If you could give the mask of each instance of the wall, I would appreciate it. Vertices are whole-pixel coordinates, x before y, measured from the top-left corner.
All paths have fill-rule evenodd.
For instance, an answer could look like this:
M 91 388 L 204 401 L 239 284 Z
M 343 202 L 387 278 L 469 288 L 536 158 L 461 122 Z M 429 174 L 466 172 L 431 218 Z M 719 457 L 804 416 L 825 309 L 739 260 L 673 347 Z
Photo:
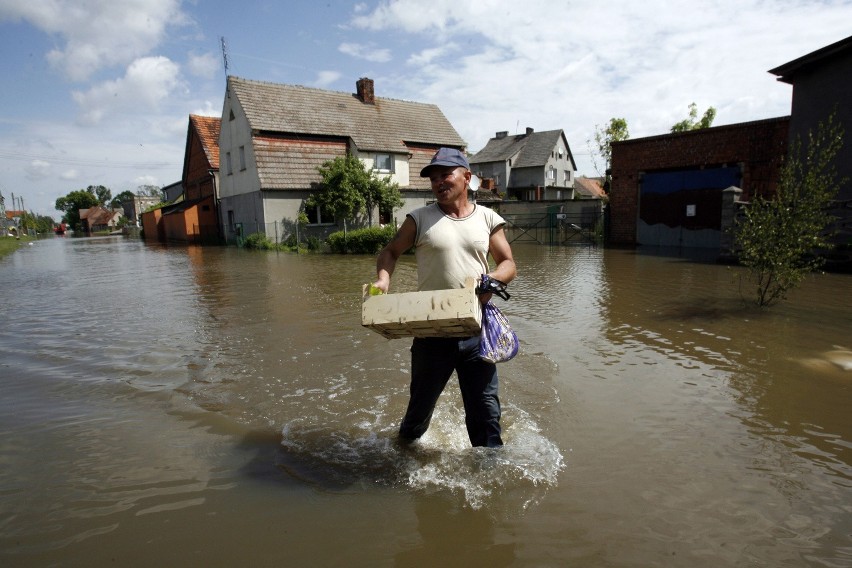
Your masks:
M 253 148 L 249 123 L 236 96 L 232 95 L 226 97 L 222 115 L 219 141 L 220 151 L 220 197 L 228 197 L 260 191 L 260 184 L 256 168 L 256 161 Z M 245 149 L 246 170 L 241 168 L 239 150 L 241 146 Z M 230 154 L 230 170 L 228 163 L 228 154 Z M 232 111 L 235 118 L 230 119 Z
M 838 155 L 835 162 L 839 178 L 848 177 L 847 182 L 841 189 L 838 199 L 843 200 L 852 199 L 852 102 L 852 52 L 848 48 L 845 54 L 820 61 L 817 68 L 800 72 L 794 75 L 790 129 L 791 141 L 798 137 L 805 142 L 809 131 L 815 132 L 820 121 L 825 121 L 833 109 L 837 120 L 845 129 L 845 142 Z
M 775 192 L 781 161 L 786 152 L 789 123 L 789 116 L 764 120 L 717 127 L 684 133 L 664 135 L 617 142 L 612 145 L 612 184 L 609 198 L 611 221 L 609 236 L 609 244 L 633 246 L 637 244 L 640 183 L 644 173 L 696 169 L 739 164 L 742 172 L 741 187 L 744 201 L 756 194 L 769 195 Z
M 145 241 L 160 241 L 164 240 L 164 232 L 160 220 L 162 216 L 162 211 L 158 209 L 141 214 Z

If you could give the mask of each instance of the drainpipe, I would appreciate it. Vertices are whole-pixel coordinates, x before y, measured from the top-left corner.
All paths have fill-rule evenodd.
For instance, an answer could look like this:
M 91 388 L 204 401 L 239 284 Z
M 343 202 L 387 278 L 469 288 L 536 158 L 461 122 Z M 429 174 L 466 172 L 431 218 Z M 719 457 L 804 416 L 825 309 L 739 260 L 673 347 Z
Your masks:
M 224 238 L 222 231 L 224 226 L 224 222 L 221 216 L 221 211 L 219 195 L 215 177 L 214 170 L 208 168 L 208 174 L 210 177 L 214 192 L 214 203 L 216 207 L 217 211 L 217 218 L 219 219 L 219 223 L 217 223 L 217 234 L 220 238 Z

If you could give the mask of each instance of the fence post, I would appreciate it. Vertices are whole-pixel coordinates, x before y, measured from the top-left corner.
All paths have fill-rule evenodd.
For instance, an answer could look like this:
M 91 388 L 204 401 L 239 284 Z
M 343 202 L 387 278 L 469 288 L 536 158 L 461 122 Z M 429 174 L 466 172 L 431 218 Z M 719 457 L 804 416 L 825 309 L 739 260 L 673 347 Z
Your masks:
M 720 260 L 727 261 L 731 261 L 736 258 L 736 242 L 735 234 L 736 216 L 738 208 L 739 199 L 743 190 L 735 186 L 731 186 L 722 191 L 722 205 L 720 235 Z

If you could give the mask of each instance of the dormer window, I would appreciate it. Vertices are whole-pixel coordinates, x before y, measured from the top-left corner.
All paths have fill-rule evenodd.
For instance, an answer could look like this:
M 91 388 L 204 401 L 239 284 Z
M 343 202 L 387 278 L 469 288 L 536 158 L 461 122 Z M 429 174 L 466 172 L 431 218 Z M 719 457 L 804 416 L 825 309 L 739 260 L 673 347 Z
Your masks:
M 375 158 L 375 169 L 380 172 L 393 173 L 394 171 L 394 164 L 393 157 L 389 154 L 377 154 Z

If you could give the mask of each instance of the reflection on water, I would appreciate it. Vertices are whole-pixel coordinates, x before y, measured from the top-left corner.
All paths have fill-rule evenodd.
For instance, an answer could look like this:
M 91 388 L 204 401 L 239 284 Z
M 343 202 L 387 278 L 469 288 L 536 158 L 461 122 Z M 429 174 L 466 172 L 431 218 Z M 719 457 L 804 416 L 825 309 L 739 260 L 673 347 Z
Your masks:
M 0 261 L 4 300 L 0 305 L 0 552 L 18 565 L 60 562 L 94 566 L 129 558 L 150 565 L 158 548 L 176 551 L 173 560 L 240 564 L 248 556 L 227 543 L 251 543 L 252 559 L 279 561 L 282 545 L 299 544 L 288 557 L 294 564 L 336 565 L 354 557 L 372 565 L 451 564 L 486 557 L 496 565 L 661 565 L 677 557 L 682 565 L 852 565 L 852 385 L 848 275 L 813 277 L 784 304 L 767 311 L 748 307 L 737 284 L 738 269 L 672 256 L 584 247 L 515 246 L 520 275 L 504 308 L 522 340 L 520 356 L 500 367 L 506 448 L 498 452 L 468 448 L 459 390 L 450 382 L 427 434 L 414 448 L 398 448 L 393 440 L 407 401 L 409 341 L 384 339 L 360 326 L 360 285 L 373 277 L 373 258 L 278 254 L 225 248 L 163 247 L 118 238 L 45 240 Z M 410 291 L 415 284 L 413 258 L 403 258 L 394 276 L 393 290 Z M 338 535 L 338 548 L 326 547 L 328 533 Z M 136 542 L 158 543 L 149 550 Z

